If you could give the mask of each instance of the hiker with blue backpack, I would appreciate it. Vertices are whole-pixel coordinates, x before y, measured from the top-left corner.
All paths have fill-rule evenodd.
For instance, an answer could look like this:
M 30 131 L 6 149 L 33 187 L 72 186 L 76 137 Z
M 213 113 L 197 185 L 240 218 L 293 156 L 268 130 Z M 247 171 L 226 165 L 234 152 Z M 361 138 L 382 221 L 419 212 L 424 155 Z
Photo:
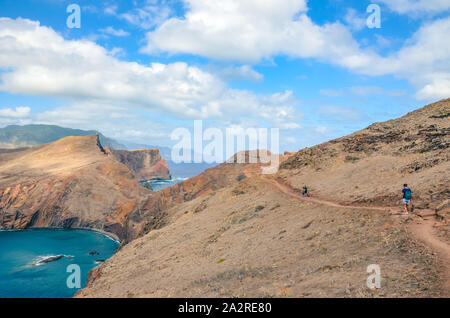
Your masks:
M 407 184 L 404 184 L 403 187 L 402 191 L 403 195 L 402 203 L 403 203 L 406 214 L 408 214 L 409 210 L 409 207 L 411 203 L 412 193 L 411 189 L 410 188 L 409 189 Z
M 306 196 L 309 197 L 307 186 L 305 186 L 307 185 L 303 186 L 302 192 L 302 196 Z

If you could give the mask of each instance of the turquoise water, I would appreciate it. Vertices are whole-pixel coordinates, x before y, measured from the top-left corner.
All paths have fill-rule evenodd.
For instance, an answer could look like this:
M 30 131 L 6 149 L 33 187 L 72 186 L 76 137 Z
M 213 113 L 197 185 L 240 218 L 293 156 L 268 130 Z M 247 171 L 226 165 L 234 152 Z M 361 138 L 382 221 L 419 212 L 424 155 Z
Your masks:
M 179 178 L 165 179 L 155 179 L 143 181 L 142 180 L 141 184 L 145 185 L 149 184 L 151 189 L 154 191 L 159 191 L 161 190 L 172 186 L 187 179 L 188 178 L 177 177 Z
M 104 235 L 97 232 L 85 230 L 64 230 L 41 229 L 37 230 L 9 231 L 0 231 L 0 298 L 21 297 L 51 297 L 59 298 L 72 297 L 78 289 L 67 288 L 67 278 L 73 273 L 65 271 L 70 264 L 78 264 L 81 270 L 81 289 L 86 284 L 88 272 L 98 264 L 97 260 L 106 259 L 112 256 L 120 244 Z M 48 256 L 64 255 L 64 257 L 56 261 L 38 265 L 34 264 Z M 88 255 L 92 251 L 97 251 L 98 255 Z

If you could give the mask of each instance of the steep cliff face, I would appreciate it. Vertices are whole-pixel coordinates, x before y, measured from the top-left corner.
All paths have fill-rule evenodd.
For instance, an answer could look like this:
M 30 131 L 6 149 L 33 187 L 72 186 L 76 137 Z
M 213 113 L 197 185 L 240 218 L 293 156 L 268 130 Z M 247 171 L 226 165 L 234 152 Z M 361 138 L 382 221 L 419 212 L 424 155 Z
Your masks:
M 109 148 L 108 151 L 120 162 L 126 165 L 134 174 L 139 180 L 149 180 L 155 178 L 170 179 L 170 172 L 166 160 L 160 156 L 160 153 L 158 149 L 143 149 L 128 151 Z
M 98 136 L 92 135 L 85 137 L 67 137 L 46 145 L 23 149 L 0 151 L 0 228 L 15 229 L 20 229 L 32 227 L 62 227 L 66 228 L 85 227 L 103 230 L 114 233 L 121 238 L 126 237 L 126 216 L 133 211 L 139 210 L 142 200 L 151 192 L 138 185 L 138 180 L 126 166 L 116 160 L 114 156 L 104 153 L 98 143 Z

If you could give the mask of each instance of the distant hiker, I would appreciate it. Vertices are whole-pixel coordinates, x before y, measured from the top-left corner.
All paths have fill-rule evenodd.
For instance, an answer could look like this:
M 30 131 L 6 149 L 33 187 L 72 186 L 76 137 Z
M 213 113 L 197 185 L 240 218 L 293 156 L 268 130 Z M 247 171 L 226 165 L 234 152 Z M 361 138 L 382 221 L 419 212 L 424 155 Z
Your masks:
M 306 184 L 304 187 L 303 185 L 302 194 L 304 196 L 308 196 L 308 190 Z
M 410 188 L 409 189 L 407 184 L 404 184 L 402 189 L 403 197 L 402 202 L 406 213 L 407 215 L 409 211 L 409 207 L 411 203 L 412 193 L 411 189 Z

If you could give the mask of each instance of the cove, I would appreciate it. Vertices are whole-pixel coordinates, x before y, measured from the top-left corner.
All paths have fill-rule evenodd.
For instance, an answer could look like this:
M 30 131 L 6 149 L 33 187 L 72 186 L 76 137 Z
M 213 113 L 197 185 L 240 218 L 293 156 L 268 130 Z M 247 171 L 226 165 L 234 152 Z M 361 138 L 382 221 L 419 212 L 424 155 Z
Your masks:
M 66 271 L 68 266 L 72 264 L 78 265 L 81 270 L 81 288 L 85 286 L 87 280 L 88 272 L 105 260 L 112 256 L 119 246 L 118 242 L 106 235 L 98 232 L 78 229 L 74 230 L 67 229 L 34 229 L 30 230 L 10 231 L 0 231 L 0 298 L 70 298 L 79 290 L 68 288 L 66 282 L 70 274 Z

